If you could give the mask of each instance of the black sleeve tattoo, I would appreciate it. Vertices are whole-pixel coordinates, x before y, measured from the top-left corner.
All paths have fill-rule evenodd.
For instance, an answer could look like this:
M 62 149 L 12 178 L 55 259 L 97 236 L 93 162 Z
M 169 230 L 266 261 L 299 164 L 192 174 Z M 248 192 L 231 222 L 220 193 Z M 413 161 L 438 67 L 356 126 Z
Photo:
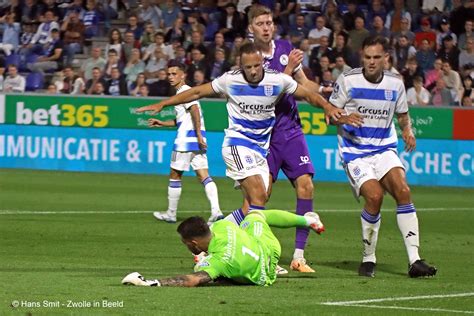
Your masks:
M 191 287 L 206 284 L 212 281 L 212 280 L 208 273 L 204 271 L 200 271 L 192 274 L 184 275 L 177 276 L 169 278 L 159 280 L 161 286 L 187 287 Z

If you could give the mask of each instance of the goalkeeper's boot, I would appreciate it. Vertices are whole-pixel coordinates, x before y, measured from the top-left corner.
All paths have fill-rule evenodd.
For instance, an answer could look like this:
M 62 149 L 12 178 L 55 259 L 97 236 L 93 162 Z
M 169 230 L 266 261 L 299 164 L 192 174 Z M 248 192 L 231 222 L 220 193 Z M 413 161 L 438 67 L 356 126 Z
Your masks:
M 176 214 L 171 214 L 168 212 L 153 212 L 153 216 L 157 219 L 161 221 L 164 221 L 168 223 L 176 223 L 177 217 L 176 219 Z
M 133 272 L 124 277 L 122 281 L 122 284 L 126 285 L 145 286 L 158 286 L 160 281 L 156 280 L 146 280 L 141 274 L 137 272 Z
M 436 275 L 437 271 L 437 269 L 433 266 L 428 265 L 423 259 L 414 262 L 413 264 L 409 265 L 409 269 L 408 274 L 411 278 L 424 277 L 432 276 Z
M 220 211 L 217 212 L 212 214 L 209 218 L 207 223 L 209 226 L 213 224 L 215 222 L 224 218 L 224 216 L 222 212 Z
M 283 275 L 288 274 L 288 270 L 284 268 L 279 265 L 277 265 L 275 269 L 276 274 L 279 275 Z
M 316 271 L 309 266 L 304 258 L 294 258 L 291 263 L 290 265 L 290 269 L 294 271 L 296 271 L 304 273 L 313 273 Z
M 304 214 L 304 216 L 309 224 L 309 228 L 310 228 L 318 234 L 320 234 L 325 231 L 325 229 L 324 225 L 320 219 L 319 215 L 317 213 L 313 212 L 308 212 Z
M 363 262 L 360 264 L 358 272 L 359 276 L 372 277 L 372 278 L 375 277 L 375 268 L 376 264 L 373 262 L 372 262 L 366 261 L 368 262 Z

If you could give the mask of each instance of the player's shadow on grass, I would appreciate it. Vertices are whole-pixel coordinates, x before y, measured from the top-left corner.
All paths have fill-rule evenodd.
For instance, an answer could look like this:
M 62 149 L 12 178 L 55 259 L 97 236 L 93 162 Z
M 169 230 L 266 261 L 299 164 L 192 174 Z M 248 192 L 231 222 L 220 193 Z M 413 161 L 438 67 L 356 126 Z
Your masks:
M 353 261 L 345 260 L 343 261 L 327 261 L 319 262 L 318 265 L 323 266 L 325 266 L 334 269 L 340 270 L 357 271 L 360 264 L 361 263 L 357 261 Z
M 345 260 L 343 261 L 331 261 L 319 262 L 318 265 L 328 267 L 334 269 L 351 271 L 357 274 L 360 263 L 360 261 L 355 261 Z M 386 273 L 395 275 L 399 275 L 406 276 L 406 273 L 400 272 L 400 268 L 391 264 L 377 263 L 376 268 L 376 273 Z
M 312 273 L 305 273 L 291 272 L 288 274 L 279 275 L 278 274 L 277 279 L 315 279 L 321 277 L 316 274 Z
M 207 284 L 201 285 L 198 287 L 233 287 L 237 286 L 241 287 L 252 286 L 256 286 L 253 284 L 245 284 L 239 283 L 233 280 L 222 277 L 219 277 L 214 281 Z M 114 284 L 109 284 L 110 286 L 117 287 L 122 287 L 125 285 L 121 284 L 113 283 Z M 225 304 L 225 302 L 221 302 L 218 304 Z

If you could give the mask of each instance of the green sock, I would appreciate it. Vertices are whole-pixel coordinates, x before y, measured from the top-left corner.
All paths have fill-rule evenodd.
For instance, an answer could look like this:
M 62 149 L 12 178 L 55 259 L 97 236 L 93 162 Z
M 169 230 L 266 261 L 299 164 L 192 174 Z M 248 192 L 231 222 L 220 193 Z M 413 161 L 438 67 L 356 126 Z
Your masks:
M 263 213 L 269 226 L 281 228 L 298 227 L 307 227 L 308 225 L 306 219 L 302 216 L 291 213 L 286 211 L 278 210 L 264 210 Z

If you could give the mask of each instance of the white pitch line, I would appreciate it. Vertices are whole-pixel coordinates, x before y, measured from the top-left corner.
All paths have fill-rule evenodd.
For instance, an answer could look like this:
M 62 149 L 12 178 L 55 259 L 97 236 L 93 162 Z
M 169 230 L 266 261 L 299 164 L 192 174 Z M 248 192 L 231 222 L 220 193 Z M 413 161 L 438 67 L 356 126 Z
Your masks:
M 38 215 L 61 214 L 146 214 L 150 214 L 154 212 L 152 210 L 146 211 L 31 211 L 11 210 L 0 210 L 0 215 Z M 194 213 L 194 211 L 187 211 L 185 210 L 181 211 L 180 209 L 180 213 Z
M 470 314 L 474 314 L 474 311 L 452 310 L 448 309 L 428 308 L 405 307 L 401 306 L 387 306 L 375 305 L 353 304 L 349 304 L 345 305 L 338 305 L 341 306 L 359 307 L 366 308 L 371 308 L 388 309 L 407 310 L 420 311 L 441 312 L 457 313 Z
M 128 210 L 120 211 L 103 211 L 99 210 L 95 211 L 48 211 L 36 210 L 38 211 L 30 210 L 0 210 L 0 215 L 38 215 L 61 214 L 141 214 L 152 213 L 152 210 L 140 210 L 132 211 Z M 417 211 L 425 212 L 426 211 L 474 211 L 474 208 L 470 207 L 463 208 L 417 208 Z M 360 209 L 327 209 L 325 210 L 317 210 L 317 212 L 326 213 L 326 212 L 333 213 L 341 212 L 360 213 Z M 200 213 L 200 211 L 179 210 L 180 213 Z M 394 212 L 394 209 L 383 209 L 382 212 Z
M 462 207 L 458 208 L 416 208 L 416 211 L 422 211 L 420 212 L 431 211 L 474 211 L 474 207 Z M 321 213 L 328 212 L 330 213 L 335 212 L 343 212 L 356 213 L 360 213 L 362 209 L 315 209 L 316 212 L 323 212 Z M 381 212 L 396 212 L 395 208 L 391 209 L 382 209 Z M 273 208 L 269 208 L 267 209 L 271 209 Z
M 474 292 L 467 292 L 465 293 L 449 294 L 416 296 L 408 297 L 391 297 L 375 299 L 361 300 L 349 301 L 329 302 L 321 303 L 321 305 L 334 305 L 341 306 L 357 304 L 364 304 L 380 302 L 391 301 L 405 301 L 425 299 L 442 298 L 461 297 L 474 296 Z

